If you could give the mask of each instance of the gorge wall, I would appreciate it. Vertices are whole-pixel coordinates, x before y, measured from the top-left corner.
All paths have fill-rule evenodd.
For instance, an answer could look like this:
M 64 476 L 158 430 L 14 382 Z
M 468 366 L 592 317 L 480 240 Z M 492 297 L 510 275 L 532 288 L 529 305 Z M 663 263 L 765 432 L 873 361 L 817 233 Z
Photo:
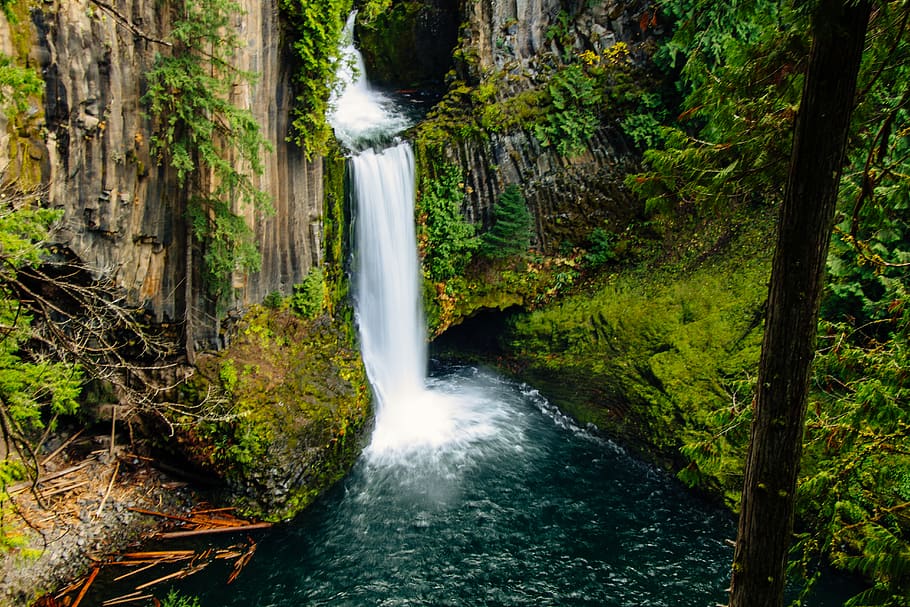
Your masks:
M 218 346 L 219 314 L 200 287 L 200 260 L 187 264 L 187 227 L 184 194 L 172 169 L 157 164 L 148 147 L 157 125 L 145 113 L 141 100 L 146 88 L 144 76 L 158 55 L 172 52 L 166 41 L 172 28 L 175 5 L 147 0 L 57 0 L 39 3 L 17 2 L 18 22 L 10 23 L 0 15 L 0 49 L 37 67 L 46 81 L 45 99 L 30 110 L 27 123 L 0 127 L 0 163 L 11 177 L 24 176 L 26 183 L 46 185 L 49 204 L 65 212 L 53 241 L 88 266 L 96 278 L 109 278 L 126 293 L 129 304 L 143 308 L 158 323 L 180 323 L 190 309 L 201 347 Z M 271 217 L 256 217 L 251 209 L 235 208 L 252 225 L 263 261 L 260 272 L 234 276 L 235 300 L 227 303 L 229 309 L 260 301 L 273 290 L 286 294 L 322 256 L 323 160 L 310 161 L 287 139 L 292 101 L 290 43 L 283 39 L 277 0 L 241 0 L 235 26 L 246 44 L 236 56 L 237 67 L 261 74 L 258 82 L 234 89 L 233 103 L 250 110 L 274 148 L 255 184 L 270 195 L 276 211 Z M 644 0 L 589 3 L 554 0 L 459 2 L 436 0 L 416 3 L 415 55 L 432 59 L 413 80 L 423 80 L 449 65 L 444 49 L 456 44 L 453 76 L 476 84 L 499 73 L 497 98 L 546 84 L 544 65 L 560 62 L 563 55 L 590 48 L 598 52 L 619 40 L 637 42 L 643 38 L 639 24 L 648 7 Z M 487 225 L 493 203 L 507 184 L 520 182 L 536 219 L 536 247 L 550 251 L 571 240 L 573 231 L 623 215 L 633 207 L 620 181 L 632 158 L 619 128 L 604 123 L 582 153 L 568 159 L 541 145 L 525 130 L 491 134 L 485 141 L 456 141 L 445 151 L 450 160 L 465 167 L 469 195 L 465 213 L 471 221 Z M 188 264 L 194 288 L 185 290 Z M 562 28 L 560 37 L 550 35 L 554 27 Z
M 535 219 L 535 249 L 551 254 L 576 244 L 595 227 L 623 228 L 640 211 L 640 205 L 623 185 L 623 177 L 635 168 L 638 159 L 618 122 L 607 113 L 582 150 L 564 157 L 553 147 L 545 147 L 533 136 L 530 123 L 507 129 L 486 128 L 480 137 L 455 137 L 444 149 L 445 159 L 464 168 L 467 199 L 465 214 L 469 220 L 487 228 L 490 224 L 492 206 L 508 184 L 519 184 Z M 483 111 L 483 104 L 508 104 L 509 100 L 534 90 L 545 90 L 554 72 L 577 60 L 576 55 L 586 50 L 599 55 L 620 41 L 628 45 L 632 62 L 645 63 L 657 29 L 651 26 L 654 13 L 647 0 L 613 0 L 595 3 L 556 0 L 461 2 L 461 22 L 453 72 L 449 73 L 450 86 L 476 90 L 487 87 L 482 101 L 472 100 L 475 114 Z
M 16 23 L 0 22 L 0 47 L 10 55 L 27 53 L 29 64 L 38 67 L 46 83 L 44 107 L 33 107 L 27 129 L 0 128 L 0 165 L 10 165 L 11 175 L 31 175 L 31 182 L 46 184 L 49 204 L 65 212 L 54 239 L 56 245 L 73 253 L 99 277 L 111 279 L 127 294 L 129 304 L 144 308 L 157 323 L 181 322 L 188 306 L 194 316 L 200 346 L 216 345 L 218 321 L 202 289 L 192 289 L 187 307 L 183 285 L 187 275 L 185 201 L 173 170 L 159 165 L 150 154 L 149 141 L 156 126 L 145 113 L 140 100 L 145 91 L 144 74 L 151 68 L 157 53 L 167 54 L 174 7 L 168 2 L 113 0 L 109 3 L 86 0 L 61 0 L 37 4 Z M 282 37 L 276 0 L 240 0 L 244 14 L 236 16 L 236 26 L 246 44 L 235 58 L 238 68 L 261 74 L 255 85 L 235 87 L 232 102 L 251 111 L 275 149 L 265 160 L 265 172 L 254 179 L 258 187 L 269 194 L 276 211 L 271 217 L 255 217 L 251 209 L 235 208 L 253 227 L 262 257 L 261 271 L 233 278 L 237 299 L 230 305 L 237 306 L 260 301 L 273 290 L 286 294 L 321 257 L 322 160 L 308 161 L 295 145 L 286 142 L 291 104 L 289 50 Z M 199 262 L 190 265 L 199 274 Z

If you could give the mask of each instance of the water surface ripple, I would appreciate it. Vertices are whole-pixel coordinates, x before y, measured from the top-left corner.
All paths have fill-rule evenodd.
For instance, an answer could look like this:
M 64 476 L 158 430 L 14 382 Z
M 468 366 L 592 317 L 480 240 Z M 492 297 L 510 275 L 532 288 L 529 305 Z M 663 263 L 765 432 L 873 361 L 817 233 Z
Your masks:
M 722 540 L 735 532 L 730 514 L 710 508 L 681 489 L 671 478 L 626 454 L 622 449 L 575 426 L 533 390 L 471 367 L 460 367 L 429 379 L 429 391 L 455 400 L 474 416 L 472 427 L 486 427 L 486 432 L 469 433 L 463 442 L 411 452 L 399 459 L 363 457 L 345 480 L 295 522 L 263 537 L 255 558 L 231 587 L 189 588 L 201 596 L 203 605 L 277 607 L 330 605 L 335 606 L 473 605 L 708 606 L 724 601 L 731 550 Z

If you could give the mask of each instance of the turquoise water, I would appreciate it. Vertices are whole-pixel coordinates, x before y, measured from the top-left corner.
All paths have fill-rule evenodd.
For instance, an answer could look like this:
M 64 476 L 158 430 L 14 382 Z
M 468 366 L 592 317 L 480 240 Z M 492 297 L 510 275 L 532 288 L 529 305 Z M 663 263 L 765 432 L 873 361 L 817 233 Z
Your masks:
M 728 512 L 713 508 L 686 492 L 672 477 L 628 455 L 623 449 L 574 425 L 534 390 L 472 367 L 449 368 L 429 379 L 429 391 L 447 396 L 472 411 L 477 427 L 487 427 L 463 442 L 399 453 L 394 457 L 363 457 L 349 476 L 301 517 L 262 536 L 254 559 L 231 586 L 224 585 L 228 570 L 212 567 L 178 587 L 199 596 L 203 606 L 491 606 L 495 605 L 612 606 L 713 606 L 725 602 L 732 549 L 723 540 L 735 536 L 735 522 Z M 831 597 L 813 600 L 812 605 L 842 605 L 836 588 L 827 589 Z

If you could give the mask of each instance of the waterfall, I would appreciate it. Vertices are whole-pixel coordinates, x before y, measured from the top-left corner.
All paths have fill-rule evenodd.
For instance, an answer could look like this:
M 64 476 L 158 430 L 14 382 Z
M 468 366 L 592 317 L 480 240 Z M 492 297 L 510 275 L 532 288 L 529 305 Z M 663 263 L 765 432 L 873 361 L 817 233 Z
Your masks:
M 395 458 L 403 453 L 447 443 L 456 435 L 451 399 L 426 389 L 426 333 L 421 301 L 421 279 L 414 224 L 415 173 L 413 154 L 407 142 L 395 141 L 395 136 L 408 125 L 409 119 L 388 97 L 370 87 L 365 79 L 362 57 L 353 44 L 354 13 L 345 26 L 339 81 L 343 84 L 331 100 L 333 109 L 329 118 L 337 137 L 353 155 L 348 159 L 355 207 L 355 307 L 363 358 L 376 400 L 376 424 L 367 454 L 379 458 Z M 387 147 L 378 151 L 374 148 L 382 143 Z
M 330 99 L 331 110 L 328 117 L 337 138 L 347 150 L 354 152 L 376 145 L 389 142 L 393 136 L 410 126 L 410 120 L 392 100 L 382 93 L 371 88 L 365 76 L 364 62 L 361 54 L 354 44 L 353 35 L 356 11 L 349 15 L 342 33 L 342 45 L 339 51 L 339 69 L 337 75 L 338 83 Z

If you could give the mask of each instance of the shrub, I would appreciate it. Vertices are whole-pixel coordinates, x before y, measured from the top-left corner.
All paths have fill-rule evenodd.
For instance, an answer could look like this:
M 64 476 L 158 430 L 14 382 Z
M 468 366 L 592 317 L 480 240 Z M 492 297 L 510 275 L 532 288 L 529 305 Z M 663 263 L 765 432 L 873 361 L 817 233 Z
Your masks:
M 322 269 L 318 267 L 313 267 L 308 273 L 301 284 L 295 286 L 290 307 L 303 318 L 313 318 L 323 311 L 325 299 L 325 284 L 324 275 Z
M 425 274 L 434 282 L 440 282 L 461 274 L 479 245 L 474 226 L 465 221 L 461 209 L 464 198 L 464 187 L 461 168 L 454 165 L 444 165 L 435 179 L 424 179 L 417 204 L 417 211 L 419 226 L 419 240 Z

